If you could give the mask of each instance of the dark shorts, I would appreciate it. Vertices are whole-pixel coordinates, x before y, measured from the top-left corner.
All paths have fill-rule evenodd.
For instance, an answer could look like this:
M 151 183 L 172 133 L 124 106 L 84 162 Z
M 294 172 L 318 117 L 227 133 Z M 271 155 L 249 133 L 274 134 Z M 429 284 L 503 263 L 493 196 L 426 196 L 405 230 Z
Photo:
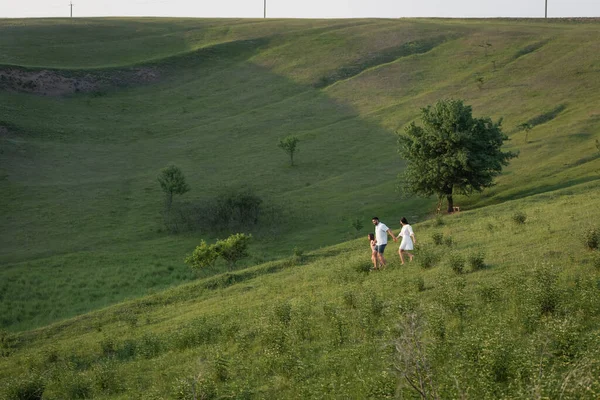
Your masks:
M 380 245 L 376 245 L 375 247 L 375 251 L 381 254 L 383 254 L 386 246 L 388 244 L 384 244 Z

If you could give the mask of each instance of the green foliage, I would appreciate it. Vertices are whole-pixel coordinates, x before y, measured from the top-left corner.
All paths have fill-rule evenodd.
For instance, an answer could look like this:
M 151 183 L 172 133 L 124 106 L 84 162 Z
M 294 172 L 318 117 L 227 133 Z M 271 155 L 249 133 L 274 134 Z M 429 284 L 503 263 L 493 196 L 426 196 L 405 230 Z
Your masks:
M 173 386 L 172 393 L 174 399 L 181 400 L 211 400 L 217 398 L 217 390 L 214 382 L 210 379 L 208 379 L 200 375 L 177 379 Z
M 598 153 L 600 153 L 600 142 L 597 138 L 595 141 L 595 146 Z
M 355 231 L 359 232 L 364 226 L 362 219 L 357 217 L 358 218 L 354 218 L 351 223 L 352 229 L 353 227 Z
M 29 373 L 25 375 L 15 378 L 10 382 L 8 384 L 6 390 L 7 399 L 14 400 L 42 400 L 46 385 L 45 379 L 40 375 L 33 373 Z
M 111 394 L 115 394 L 123 392 L 126 389 L 123 381 L 123 377 L 119 375 L 118 371 L 115 369 L 118 367 L 118 363 L 113 360 L 108 360 L 106 361 L 100 362 L 94 365 L 92 369 L 93 379 L 97 389 L 100 393 Z
M 445 236 L 444 239 L 444 245 L 446 245 L 448 247 L 452 247 L 454 244 L 454 240 L 452 236 Z
M 421 267 L 421 268 L 426 269 L 432 268 L 438 262 L 438 258 L 437 256 L 433 251 L 429 250 L 424 250 L 420 252 L 419 251 L 419 256 L 417 259 Z
M 464 272 L 465 260 L 463 256 L 458 253 L 454 252 L 453 252 L 448 255 L 448 257 L 446 261 L 447 266 L 451 269 L 457 274 L 461 274 Z
M 413 280 L 414 285 L 418 292 L 422 292 L 423 291 L 426 289 L 425 282 L 424 278 L 421 276 L 417 276 L 419 277 L 416 277 L 414 281 Z
M 209 221 L 210 226 L 215 230 L 222 229 L 226 227 L 230 229 L 253 226 L 257 224 L 261 215 L 263 200 L 251 189 L 232 189 L 221 194 L 217 198 L 212 217 Z
M 296 246 L 293 250 L 292 252 L 291 263 L 293 265 L 299 265 L 303 263 L 306 259 L 306 256 L 304 250 Z
M 474 271 L 480 270 L 485 268 L 485 261 L 484 263 L 485 254 L 482 250 L 478 250 L 470 253 L 467 259 L 467 263 L 473 272 Z
M 407 192 L 427 197 L 434 195 L 448 198 L 448 213 L 453 211 L 453 193 L 469 195 L 494 185 L 494 178 L 501 173 L 503 166 L 508 165 L 510 159 L 516 157 L 517 153 L 501 151 L 502 144 L 509 138 L 501 131 L 501 120 L 494 124 L 490 118 L 473 118 L 471 106 L 465 106 L 461 100 L 441 100 L 433 107 L 429 106 L 421 110 L 422 126 L 417 126 L 414 122 L 407 126 L 404 133 L 398 135 L 398 150 L 402 158 L 407 161 L 407 168 L 402 174 L 402 186 Z
M 298 137 L 291 135 L 279 140 L 278 147 L 280 148 L 287 154 L 289 155 L 291 164 L 293 167 L 294 163 L 294 155 L 297 151 L 297 145 L 299 141 Z
M 557 117 L 560 113 L 566 109 L 566 104 L 560 104 L 551 110 L 545 113 L 539 115 L 531 119 L 524 123 L 532 127 L 543 124 L 552 120 Z
M 185 263 L 191 267 L 195 269 L 207 268 L 208 267 L 213 266 L 219 256 L 215 244 L 208 245 L 203 239 L 200 244 L 194 250 L 192 254 L 185 258 Z
M 542 266 L 534 269 L 534 276 L 532 281 L 530 281 L 528 289 L 534 300 L 541 315 L 550 314 L 555 312 L 560 304 L 562 292 L 558 285 L 558 272 L 555 268 L 548 266 Z
M 590 250 L 598 250 L 600 243 L 600 228 L 596 227 L 588 227 L 583 234 L 583 243 L 586 248 Z
M 236 262 L 248 256 L 248 248 L 252 235 L 248 235 L 241 233 L 230 235 L 227 239 L 220 239 L 214 244 L 209 245 L 203 239 L 200 245 L 196 247 L 192 254 L 185 258 L 185 262 L 193 268 L 198 269 L 206 268 L 214 265 L 219 256 L 227 262 L 230 269 L 234 267 Z
M 515 211 L 511 217 L 513 222 L 518 225 L 524 224 L 525 223 L 527 219 L 527 214 L 522 211 Z
M 181 195 L 184 194 L 190 190 L 190 186 L 186 183 L 185 178 L 181 169 L 174 165 L 169 165 L 161 170 L 159 176 L 157 178 L 161 188 L 166 196 L 166 208 L 168 212 L 171 208 L 173 196 L 175 194 Z
M 600 270 L 600 252 L 594 252 L 593 256 L 592 257 L 592 261 L 591 263 L 594 268 L 598 270 Z
M 227 239 L 217 241 L 214 246 L 215 252 L 228 263 L 230 270 L 235 266 L 236 262 L 248 256 L 248 247 L 253 235 L 248 235 L 241 233 L 230 235 Z
M 92 398 L 93 394 L 93 384 L 91 379 L 85 374 L 72 371 L 68 371 L 62 376 L 60 383 L 60 390 L 64 398 L 73 399 L 85 399 Z
M 444 234 L 441 232 L 434 232 L 431 236 L 434 244 L 437 245 L 441 245 L 443 244 Z

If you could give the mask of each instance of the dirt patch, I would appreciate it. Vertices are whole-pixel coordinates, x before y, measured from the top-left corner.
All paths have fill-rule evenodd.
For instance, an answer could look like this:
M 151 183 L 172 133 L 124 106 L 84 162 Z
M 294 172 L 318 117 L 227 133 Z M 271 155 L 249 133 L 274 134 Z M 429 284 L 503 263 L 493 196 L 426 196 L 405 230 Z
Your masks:
M 29 93 L 47 96 L 60 96 L 83 92 L 92 92 L 113 87 L 119 87 L 156 82 L 161 77 L 157 69 L 149 67 L 134 68 L 123 70 L 84 72 L 76 72 L 45 69 L 35 70 L 24 69 L 16 67 L 0 67 L 0 90 Z

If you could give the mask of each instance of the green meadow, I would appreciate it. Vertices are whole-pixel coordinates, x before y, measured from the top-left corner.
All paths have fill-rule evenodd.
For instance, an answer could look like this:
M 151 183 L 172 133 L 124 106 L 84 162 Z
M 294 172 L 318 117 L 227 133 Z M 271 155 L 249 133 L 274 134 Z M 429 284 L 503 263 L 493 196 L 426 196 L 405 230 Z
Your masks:
M 536 398 L 595 399 L 600 393 L 600 256 L 585 246 L 600 227 L 600 108 L 600 31 L 597 20 L 232 20 L 115 18 L 0 20 L 0 386 L 4 397 L 58 399 L 74 398 L 139 399 L 252 398 Z M 461 213 L 434 217 L 436 199 L 402 198 L 396 186 L 404 164 L 397 154 L 396 133 L 418 117 L 420 108 L 452 96 L 472 105 L 474 115 L 502 119 L 508 149 L 519 152 L 491 189 L 469 197 L 454 196 Z M 368 234 L 374 214 L 396 231 L 403 215 L 413 224 L 419 245 L 414 262 L 401 267 L 393 245 L 388 247 L 389 268 L 369 273 Z M 211 242 L 239 231 L 252 234 L 251 256 L 229 271 L 224 263 L 196 273 L 182 262 L 201 240 Z M 210 225 L 211 206 L 228 194 L 249 191 L 262 200 L 258 222 L 253 226 Z M 192 190 L 175 198 L 172 212 L 165 217 L 164 197 L 157 180 L 160 170 L 171 163 L 181 168 Z M 294 167 L 276 143 L 289 134 L 300 138 Z

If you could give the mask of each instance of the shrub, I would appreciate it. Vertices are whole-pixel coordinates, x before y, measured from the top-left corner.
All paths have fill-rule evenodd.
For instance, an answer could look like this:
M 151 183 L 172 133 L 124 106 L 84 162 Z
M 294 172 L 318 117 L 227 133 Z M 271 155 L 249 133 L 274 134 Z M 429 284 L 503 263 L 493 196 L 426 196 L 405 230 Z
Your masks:
M 512 219 L 515 224 L 524 224 L 527 218 L 527 216 L 524 212 L 520 211 L 517 211 L 512 215 Z
M 433 252 L 429 251 L 423 251 L 418 258 L 421 268 L 426 269 L 432 268 L 436 263 L 437 262 L 437 258 L 435 254 Z
M 596 227 L 590 227 L 584 231 L 583 237 L 583 241 L 586 248 L 590 250 L 597 250 L 600 244 L 600 229 Z
M 192 254 L 188 256 L 185 260 L 186 264 L 190 265 L 191 268 L 198 269 L 209 267 L 213 265 L 216 261 L 219 255 L 216 250 L 215 245 L 208 245 L 203 239 L 198 247 L 196 247 Z
M 304 250 L 297 247 L 294 247 L 291 261 L 293 265 L 297 265 L 302 264 L 305 260 Z
M 554 312 L 558 307 L 560 300 L 560 290 L 558 286 L 558 271 L 550 267 L 543 267 L 535 270 L 534 273 L 534 281 L 530 282 L 535 286 L 532 289 L 535 295 L 535 298 L 541 314 L 549 314 Z
M 595 253 L 592 259 L 592 266 L 600 270 L 600 252 L 595 252 Z
M 434 225 L 440 227 L 438 226 L 443 226 L 445 223 L 442 216 L 439 214 L 437 214 L 435 218 L 435 222 Z
M 250 189 L 232 189 L 218 196 L 213 216 L 212 226 L 216 228 L 228 226 L 231 228 L 252 226 L 257 224 L 261 213 L 263 200 Z
M 173 398 L 177 400 L 197 400 L 201 399 L 206 400 L 211 400 L 217 398 L 217 393 L 215 385 L 211 380 L 202 378 L 201 376 L 196 377 L 178 378 L 173 386 Z
M 354 268 L 355 271 L 361 273 L 366 273 L 370 272 L 370 271 L 373 266 L 373 264 L 372 263 L 362 262 L 363 261 L 355 263 Z
M 479 287 L 477 291 L 479 296 L 484 303 L 493 303 L 501 299 L 501 290 L 499 286 L 491 284 L 483 285 Z
M 61 388 L 65 398 L 72 399 L 83 399 L 92 398 L 93 390 L 93 386 L 91 381 L 88 377 L 83 374 L 77 373 L 70 373 L 61 380 Z
M 248 248 L 252 235 L 248 235 L 241 233 L 237 233 L 224 240 L 218 240 L 215 245 L 215 249 L 219 256 L 223 258 L 228 264 L 230 269 L 232 269 L 236 262 L 243 258 L 248 256 Z
M 358 302 L 359 304 L 358 299 L 354 291 L 347 291 L 343 293 L 343 301 L 346 306 L 353 309 L 357 308 Z
M 108 394 L 114 394 L 122 392 L 125 388 L 121 377 L 116 370 L 116 363 L 113 361 L 107 361 L 95 364 L 93 368 L 93 376 L 95 385 L 100 392 Z
M 416 277 L 413 282 L 415 287 L 418 292 L 421 292 L 425 290 L 425 282 L 423 277 L 421 276 Z
M 358 232 L 364 227 L 362 220 L 359 218 L 354 218 L 351 223 L 352 228 L 356 229 L 354 230 Z
M 444 244 L 449 247 L 452 247 L 454 243 L 453 238 L 451 236 L 448 236 L 444 237 Z
M 485 268 L 484 257 L 484 252 L 479 250 L 472 253 L 468 256 L 467 262 L 473 272 Z
M 443 243 L 444 236 L 443 233 L 439 232 L 436 232 L 431 235 L 432 239 L 435 245 L 442 245 Z
M 465 260 L 460 254 L 456 253 L 451 253 L 448 257 L 447 261 L 447 265 L 457 274 L 461 274 L 464 272 L 464 268 Z
M 17 378 L 8 384 L 7 392 L 8 399 L 21 400 L 42 400 L 46 384 L 44 379 L 40 376 L 35 374 L 28 374 L 28 375 Z

